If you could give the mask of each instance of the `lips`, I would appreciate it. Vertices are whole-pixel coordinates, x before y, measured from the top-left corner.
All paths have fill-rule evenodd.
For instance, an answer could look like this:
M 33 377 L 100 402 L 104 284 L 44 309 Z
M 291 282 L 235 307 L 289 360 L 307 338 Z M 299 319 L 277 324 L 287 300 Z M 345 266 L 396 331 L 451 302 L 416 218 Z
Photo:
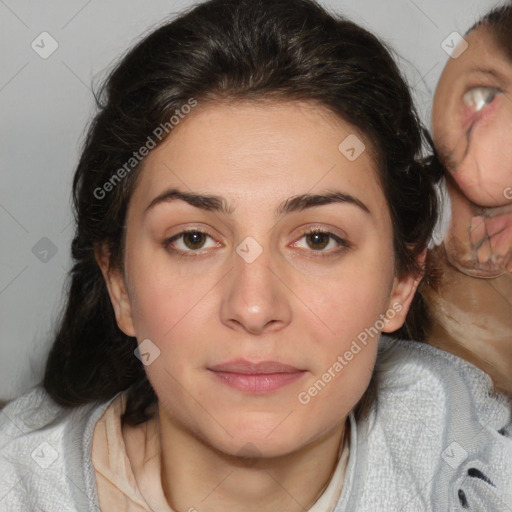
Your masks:
M 250 393 L 267 393 L 281 388 L 301 378 L 307 372 L 293 366 L 274 361 L 265 361 L 256 363 L 245 360 L 237 360 L 216 365 L 208 368 L 222 383 L 239 390 Z
M 243 374 L 264 374 L 287 373 L 293 373 L 302 371 L 293 366 L 273 361 L 266 361 L 255 363 L 240 359 L 235 361 L 224 363 L 211 367 L 210 370 L 222 372 L 227 372 Z

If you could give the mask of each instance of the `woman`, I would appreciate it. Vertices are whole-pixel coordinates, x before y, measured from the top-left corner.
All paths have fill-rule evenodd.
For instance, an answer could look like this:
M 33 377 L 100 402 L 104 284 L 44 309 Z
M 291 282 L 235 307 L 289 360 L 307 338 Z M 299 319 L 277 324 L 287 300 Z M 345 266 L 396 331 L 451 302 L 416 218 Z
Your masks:
M 154 31 L 124 57 L 107 81 L 75 175 L 74 192 L 77 226 L 72 248 L 75 259 L 67 305 L 48 360 L 43 386 L 12 402 L 3 413 L 1 473 L 12 475 L 0 494 L 3 506 L 13 509 L 210 511 L 243 510 L 337 511 L 445 509 L 475 495 L 492 511 L 508 497 L 505 483 L 512 470 L 501 461 L 500 435 L 483 429 L 478 421 L 479 406 L 448 408 L 482 392 L 500 428 L 510 422 L 498 397 L 488 396 L 485 375 L 463 361 L 426 345 L 383 338 L 401 327 L 421 277 L 425 252 L 436 218 L 436 198 L 430 169 L 420 163 L 421 131 L 408 89 L 389 53 L 375 37 L 347 20 L 335 17 L 310 0 L 210 0 Z M 475 453 L 473 439 L 485 446 L 497 467 L 490 490 L 473 490 L 465 472 Z

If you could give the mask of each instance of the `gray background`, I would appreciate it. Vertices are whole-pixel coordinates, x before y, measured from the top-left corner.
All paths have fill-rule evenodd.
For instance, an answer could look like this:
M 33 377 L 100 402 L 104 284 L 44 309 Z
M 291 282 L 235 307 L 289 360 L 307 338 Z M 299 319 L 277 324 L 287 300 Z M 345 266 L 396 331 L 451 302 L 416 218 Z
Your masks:
M 117 57 L 162 19 L 174 15 L 193 2 L 154 0 L 74 0 L 60 1 L 0 0 L 1 71 L 0 75 L 1 143 L 2 167 L 0 186 L 0 399 L 10 399 L 22 393 L 41 379 L 55 321 L 62 304 L 66 273 L 70 266 L 70 244 L 73 233 L 70 199 L 72 176 L 78 157 L 79 145 L 93 110 L 92 84 L 97 85 Z M 377 34 L 398 52 L 400 64 L 413 89 L 419 110 L 428 126 L 432 93 L 448 55 L 440 45 L 454 30 L 462 34 L 482 14 L 499 2 L 489 0 L 323 0 L 322 4 L 344 14 Z M 31 46 L 33 41 L 40 46 L 39 53 L 51 49 L 49 36 L 37 37 L 47 31 L 58 44 L 57 50 L 44 60 Z

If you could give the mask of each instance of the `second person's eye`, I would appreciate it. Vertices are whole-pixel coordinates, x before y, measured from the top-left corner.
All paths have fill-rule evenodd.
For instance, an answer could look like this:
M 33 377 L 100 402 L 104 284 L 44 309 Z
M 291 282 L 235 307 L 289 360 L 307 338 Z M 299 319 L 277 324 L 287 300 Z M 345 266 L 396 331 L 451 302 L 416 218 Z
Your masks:
M 478 112 L 487 105 L 492 102 L 497 95 L 501 92 L 499 89 L 492 87 L 474 87 L 468 91 L 464 94 L 463 99 L 464 103 L 469 107 L 474 108 L 475 112 Z

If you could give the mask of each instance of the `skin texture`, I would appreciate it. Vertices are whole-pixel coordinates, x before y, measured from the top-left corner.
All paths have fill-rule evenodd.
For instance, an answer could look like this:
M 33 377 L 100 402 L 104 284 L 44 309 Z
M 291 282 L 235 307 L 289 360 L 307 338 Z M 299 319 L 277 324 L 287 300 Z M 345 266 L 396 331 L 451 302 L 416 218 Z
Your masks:
M 198 496 L 210 496 L 200 504 L 201 511 L 301 510 L 312 505 L 324 489 L 334 469 L 341 438 L 348 415 L 368 386 L 376 357 L 377 337 L 370 341 L 317 396 L 304 406 L 298 399 L 299 393 L 309 388 L 349 347 L 356 336 L 399 302 L 402 308 L 383 328 L 390 332 L 400 327 L 418 283 L 418 277 L 395 278 L 393 268 L 392 225 L 385 197 L 378 182 L 376 165 L 368 148 L 353 163 L 340 153 L 337 146 L 355 129 L 329 112 L 310 103 L 250 103 L 201 105 L 147 158 L 128 210 L 124 275 L 108 268 L 108 254 L 96 255 L 106 280 L 119 327 L 140 342 L 148 337 L 162 352 L 145 371 L 158 396 L 162 451 L 162 484 L 170 506 L 179 511 L 198 505 Z M 299 380 L 266 394 L 253 394 L 229 387 L 210 370 L 214 365 L 241 358 L 252 361 L 279 361 L 303 370 Z M 229 214 L 203 210 L 181 201 L 163 202 L 143 214 L 147 206 L 168 187 L 223 196 L 233 212 Z M 369 211 L 347 202 L 316 206 L 275 218 L 274 211 L 286 199 L 304 193 L 322 193 L 336 190 L 353 196 L 366 205 Z M 173 242 L 174 249 L 201 253 L 179 257 L 162 244 L 187 228 L 209 232 L 194 250 L 193 239 L 181 236 Z M 248 237 L 254 238 L 264 251 L 250 264 L 235 249 Z M 312 240 L 303 233 L 316 226 L 349 242 L 338 253 L 335 239 Z M 254 458 L 249 466 L 241 455 Z
M 442 74 L 435 94 L 432 119 L 434 142 L 447 171 L 447 186 L 452 206 L 452 222 L 443 244 L 430 255 L 444 273 L 438 289 L 427 288 L 424 292 L 432 312 L 434 325 L 428 342 L 466 359 L 487 372 L 492 378 L 498 390 L 512 394 L 512 187 L 512 63 L 504 50 L 499 47 L 488 27 L 482 25 L 465 36 L 469 48 L 458 58 L 449 60 Z M 476 88 L 494 88 L 480 110 L 465 103 L 464 94 L 475 94 Z
M 449 189 L 452 206 L 453 222 L 446 240 L 449 261 L 463 272 L 480 277 L 494 277 L 512 270 L 512 143 L 512 63 L 505 53 L 497 44 L 488 28 L 484 25 L 474 30 L 465 37 L 469 47 L 459 58 L 449 60 L 441 76 L 435 93 L 432 116 L 433 138 L 441 159 L 448 171 Z M 465 103 L 464 94 L 474 92 L 477 88 L 497 89 L 494 98 L 479 111 Z

